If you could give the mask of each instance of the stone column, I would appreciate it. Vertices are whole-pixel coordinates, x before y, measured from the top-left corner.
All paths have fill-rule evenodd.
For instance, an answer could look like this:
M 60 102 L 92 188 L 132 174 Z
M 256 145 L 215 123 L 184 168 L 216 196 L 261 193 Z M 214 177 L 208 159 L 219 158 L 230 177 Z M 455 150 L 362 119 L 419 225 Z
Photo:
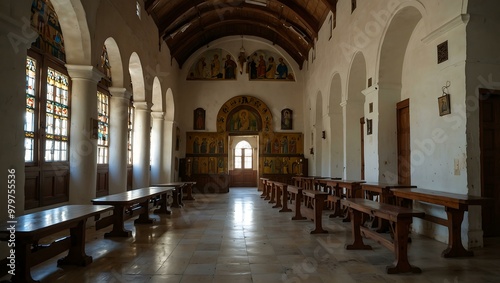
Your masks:
M 97 83 L 104 75 L 92 66 L 82 65 L 71 65 L 67 64 L 66 67 L 71 78 L 71 115 L 70 138 L 70 203 L 75 204 L 89 204 L 91 199 L 95 198 L 96 192 L 97 164 L 97 139 L 93 134 L 93 124 L 92 119 L 97 120 Z
M 109 194 L 125 192 L 127 188 L 127 157 L 128 153 L 127 148 L 128 122 L 128 109 L 130 102 L 131 93 L 127 92 L 125 88 L 118 88 L 110 87 L 109 91 L 111 95 L 110 104 L 110 129 L 109 152 Z
M 133 162 L 133 189 L 137 188 L 148 187 L 150 183 L 150 141 L 151 111 L 152 103 L 144 101 L 140 102 L 138 101 L 134 101 L 135 108 L 134 137 Z
M 176 177 L 176 173 L 173 164 L 175 156 L 174 152 L 175 150 L 176 124 L 172 121 L 164 121 L 164 132 L 162 144 L 163 149 L 162 168 L 163 168 L 160 177 L 163 182 L 170 182 L 177 181 Z
M 0 211 L 0 220 L 8 219 L 7 206 L 7 189 L 10 184 L 11 197 L 15 197 L 15 215 L 19 216 L 24 213 L 25 197 L 24 186 L 25 182 L 24 143 L 24 131 L 26 99 L 26 51 L 38 35 L 30 27 L 30 11 L 31 1 L 21 0 L 16 2 L 4 1 L 0 5 L 0 59 L 2 63 L 0 70 L 0 83 L 2 87 L 2 93 L 0 97 L 0 130 L 2 134 L 0 141 L 0 165 L 3 188 L 0 197 L 1 206 L 5 208 Z M 4 255 L 7 245 L 1 244 L 0 249 L 0 255 Z
M 165 183 L 161 178 L 162 173 L 164 170 L 162 161 L 163 155 L 163 140 L 164 136 L 163 132 L 164 124 L 164 112 L 152 112 L 152 116 L 153 122 L 151 136 L 151 184 Z

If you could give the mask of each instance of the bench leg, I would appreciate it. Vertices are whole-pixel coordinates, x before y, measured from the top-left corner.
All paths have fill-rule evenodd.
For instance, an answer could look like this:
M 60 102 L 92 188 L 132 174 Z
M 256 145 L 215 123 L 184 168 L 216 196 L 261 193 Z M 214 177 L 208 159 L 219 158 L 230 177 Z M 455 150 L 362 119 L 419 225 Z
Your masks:
M 326 195 L 316 195 L 316 196 L 313 200 L 314 205 L 313 210 L 314 208 L 314 217 L 315 229 L 309 233 L 312 234 L 318 234 L 322 233 L 323 234 L 328 233 L 328 231 L 323 229 L 322 226 L 322 213 L 324 205 L 326 199 Z
M 301 215 L 302 192 L 300 191 L 296 194 L 295 195 L 295 216 L 291 218 L 293 219 L 291 220 L 304 220 L 307 218 Z
M 408 240 L 409 228 L 411 223 L 411 219 L 402 219 L 395 223 L 394 247 L 396 259 L 392 266 L 387 266 L 385 271 L 389 274 L 404 273 L 412 272 L 413 273 L 421 273 L 421 269 L 417 267 L 411 266 L 408 260 Z
M 16 239 L 16 244 L 15 248 L 16 252 L 16 270 L 15 274 L 11 278 L 11 283 L 39 283 L 41 282 L 32 278 L 30 270 L 31 264 L 31 243 L 23 240 Z
M 171 215 L 172 213 L 172 212 L 168 207 L 168 197 L 166 193 L 161 195 L 160 206 L 158 209 L 154 210 L 154 213 L 159 214 L 164 214 Z
M 92 257 L 85 254 L 85 226 L 86 220 L 81 220 L 76 227 L 70 228 L 71 245 L 68 252 L 67 256 L 63 258 L 58 260 L 57 265 L 60 266 L 67 265 L 71 265 L 86 266 L 92 262 Z
M 275 188 L 273 185 L 270 189 L 270 198 L 268 203 L 274 204 L 276 202 L 275 199 L 276 194 L 275 189 Z
M 446 258 L 455 257 L 469 257 L 473 256 L 473 251 L 467 251 L 463 246 L 461 239 L 461 225 L 463 220 L 464 212 L 463 210 L 455 209 L 446 207 L 446 210 L 448 222 L 448 229 L 449 235 L 448 248 L 442 252 L 442 256 Z
M 280 212 L 289 212 L 293 211 L 289 208 L 288 207 L 288 195 L 289 195 L 286 187 L 283 188 L 282 198 L 282 202 L 283 206 L 281 210 L 278 211 Z
M 142 211 L 143 211 L 139 216 L 134 222 L 134 224 L 150 224 L 154 222 L 154 219 L 150 218 L 149 215 L 149 210 L 148 208 L 149 204 L 149 200 L 146 201 L 141 203 Z
M 282 207 L 281 200 L 281 189 L 278 187 L 274 187 L 275 191 L 276 203 L 272 208 L 280 208 Z
M 195 199 L 192 195 L 192 184 L 189 183 L 184 187 L 186 192 L 186 196 L 183 197 L 183 200 L 195 200 Z
M 125 230 L 124 225 L 124 207 L 120 205 L 116 205 L 114 206 L 113 215 L 113 224 L 112 231 L 108 232 L 104 234 L 104 237 L 131 237 L 132 233 L 130 230 Z
M 353 243 L 344 247 L 348 250 L 370 250 L 372 249 L 370 245 L 365 245 L 363 242 L 360 227 L 362 224 L 362 213 L 349 207 L 348 211 L 351 215 L 352 217 L 351 221 L 352 223 L 352 227 Z
M 178 208 L 182 206 L 180 201 L 179 200 L 181 197 L 182 199 L 182 188 L 178 187 L 179 188 L 175 188 L 172 192 L 172 195 L 173 199 L 171 207 L 173 207 Z

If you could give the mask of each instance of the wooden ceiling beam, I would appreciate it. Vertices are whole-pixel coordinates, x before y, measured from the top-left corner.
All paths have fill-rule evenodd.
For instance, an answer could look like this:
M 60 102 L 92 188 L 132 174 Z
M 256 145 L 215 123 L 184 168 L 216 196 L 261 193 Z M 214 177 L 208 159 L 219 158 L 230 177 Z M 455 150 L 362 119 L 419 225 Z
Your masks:
M 336 8 L 338 0 L 322 0 L 322 1 L 330 10 L 331 11 L 334 13 L 336 12 Z
M 159 17 L 159 22 L 157 22 L 157 24 L 159 31 L 163 31 L 165 30 L 171 25 L 180 17 L 186 13 L 191 9 L 205 2 L 205 0 L 185 0 L 181 2 L 181 3 L 164 15 L 157 15 L 158 19 Z

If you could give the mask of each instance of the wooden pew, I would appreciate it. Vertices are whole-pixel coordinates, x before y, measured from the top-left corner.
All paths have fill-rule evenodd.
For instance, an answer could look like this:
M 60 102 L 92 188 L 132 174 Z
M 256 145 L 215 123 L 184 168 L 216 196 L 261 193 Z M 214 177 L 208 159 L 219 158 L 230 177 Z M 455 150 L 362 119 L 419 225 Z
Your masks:
M 416 188 L 416 186 L 409 185 L 395 184 L 384 183 L 374 182 L 369 182 L 367 183 L 362 183 L 361 186 L 362 193 L 362 197 L 367 199 L 374 200 L 375 197 L 378 202 L 389 204 L 395 204 L 394 196 L 392 193 L 391 189 L 396 188 Z M 388 221 L 380 218 L 373 218 L 372 221 L 378 220 L 378 228 L 377 232 L 379 233 L 388 231 Z M 369 222 L 364 224 L 371 226 Z
M 288 201 L 289 197 L 288 190 L 288 184 L 280 182 L 274 182 L 274 187 L 276 188 L 277 198 L 278 201 L 281 206 L 275 206 L 277 207 L 281 207 L 281 211 L 280 209 L 279 212 L 289 212 L 293 211 L 288 207 Z
M 92 262 L 92 257 L 85 254 L 85 236 L 86 220 L 91 217 L 99 217 L 101 213 L 111 211 L 114 207 L 107 205 L 66 205 L 60 207 L 24 215 L 10 220 L 0 226 L 0 239 L 8 242 L 13 234 L 15 238 L 15 273 L 12 277 L 10 282 L 17 283 L 25 283 L 40 282 L 33 279 L 30 272 L 30 268 L 57 255 L 68 249 L 68 255 L 58 261 L 58 265 L 75 265 L 86 266 Z M 39 241 L 43 238 L 66 230 L 69 229 L 69 235 L 48 245 L 40 245 Z M 2 262 L 11 263 L 8 258 Z
M 123 193 L 115 194 L 99 198 L 93 199 L 92 204 L 113 205 L 113 215 L 108 216 L 101 219 L 96 222 L 96 231 L 110 225 L 113 225 L 112 231 L 105 233 L 105 237 L 131 237 L 131 231 L 125 230 L 124 221 L 139 214 L 139 218 L 133 222 L 137 224 L 149 224 L 154 221 L 149 216 L 149 204 L 151 200 L 159 201 L 160 207 L 153 212 L 157 213 L 166 214 L 171 214 L 171 212 L 168 208 L 167 193 L 173 191 L 174 188 L 170 187 L 149 187 L 128 191 Z
M 185 185 L 185 186 L 182 187 L 183 195 L 182 200 L 195 200 L 195 199 L 192 194 L 193 190 L 193 186 L 196 185 L 196 182 L 192 181 L 184 181 Z
M 174 188 L 172 191 L 172 196 L 173 200 L 171 206 L 171 207 L 178 208 L 183 206 L 184 205 L 183 200 L 183 192 L 185 187 L 190 183 L 197 183 L 195 182 L 169 182 L 171 183 L 152 184 L 151 187 L 169 187 Z M 192 187 L 191 185 L 191 189 L 192 191 Z
M 354 180 L 322 179 L 317 182 L 325 183 L 326 190 L 329 194 L 327 200 L 331 209 L 333 210 L 333 214 L 329 216 L 330 218 L 339 217 L 344 217 L 343 221 L 349 221 L 349 216 L 343 209 L 341 204 L 341 200 L 345 198 L 357 198 L 361 197 L 361 184 L 366 181 Z
M 314 230 L 309 233 L 313 234 L 324 233 L 329 233 L 322 228 L 322 214 L 325 203 L 327 199 L 328 193 L 320 191 L 312 190 L 302 190 L 303 203 L 301 209 L 301 210 L 305 215 L 308 218 L 314 221 L 315 226 Z
M 301 209 L 303 196 L 302 192 L 304 188 L 296 186 L 290 185 L 288 186 L 287 187 L 287 191 L 290 195 L 289 200 L 292 209 L 295 213 L 295 214 L 292 218 L 292 220 L 304 220 L 307 218 L 301 215 Z
M 447 219 L 441 218 L 426 214 L 420 218 L 448 227 L 449 236 L 448 247 L 442 252 L 442 256 L 446 258 L 453 257 L 460 257 L 473 256 L 473 252 L 465 249 L 462 243 L 461 236 L 461 225 L 464 215 L 470 205 L 486 205 L 490 203 L 491 199 L 482 197 L 437 191 L 418 188 L 399 188 L 397 189 L 391 189 L 394 196 L 398 198 L 400 205 L 411 206 L 411 202 L 404 203 L 404 200 L 416 201 L 420 201 L 443 206 L 447 215 Z
M 426 213 L 419 211 L 394 205 L 381 203 L 370 200 L 358 198 L 348 198 L 341 201 L 343 205 L 347 207 L 351 216 L 353 239 L 353 243 L 345 246 L 347 250 L 362 250 L 371 249 L 371 246 L 363 244 L 362 235 L 368 238 L 371 238 L 395 253 L 395 260 L 392 266 L 387 266 L 386 271 L 389 274 L 413 272 L 411 273 L 420 273 L 421 269 L 417 267 L 411 266 L 408 260 L 408 238 L 410 226 L 413 217 L 423 217 Z M 364 213 L 374 217 L 378 217 L 389 221 L 394 224 L 394 241 L 384 237 L 383 235 L 364 227 L 362 221 L 362 214 Z

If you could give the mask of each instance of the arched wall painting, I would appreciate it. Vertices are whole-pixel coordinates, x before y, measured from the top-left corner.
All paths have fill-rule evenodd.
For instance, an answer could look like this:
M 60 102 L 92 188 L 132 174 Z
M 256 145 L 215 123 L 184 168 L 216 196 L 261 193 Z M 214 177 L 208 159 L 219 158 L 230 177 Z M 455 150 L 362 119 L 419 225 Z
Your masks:
M 233 56 L 226 51 L 218 48 L 219 49 L 211 49 L 204 52 L 198 57 L 190 68 L 187 76 L 187 80 L 232 80 L 236 79 L 237 64 Z
M 187 161 L 189 165 L 187 169 L 188 174 L 213 174 L 228 173 L 228 146 L 225 142 L 229 135 L 241 135 L 250 134 L 259 136 L 259 171 L 263 174 L 299 174 L 299 162 L 303 157 L 304 142 L 302 133 L 275 132 L 272 126 L 273 116 L 267 105 L 259 99 L 251 96 L 235 96 L 222 105 L 217 116 L 217 132 L 186 132 L 187 145 L 186 152 Z
M 289 81 L 296 81 L 293 73 L 288 62 L 280 55 L 274 52 L 266 50 L 257 50 L 250 55 L 247 59 L 247 71 L 250 80 L 266 80 Z

